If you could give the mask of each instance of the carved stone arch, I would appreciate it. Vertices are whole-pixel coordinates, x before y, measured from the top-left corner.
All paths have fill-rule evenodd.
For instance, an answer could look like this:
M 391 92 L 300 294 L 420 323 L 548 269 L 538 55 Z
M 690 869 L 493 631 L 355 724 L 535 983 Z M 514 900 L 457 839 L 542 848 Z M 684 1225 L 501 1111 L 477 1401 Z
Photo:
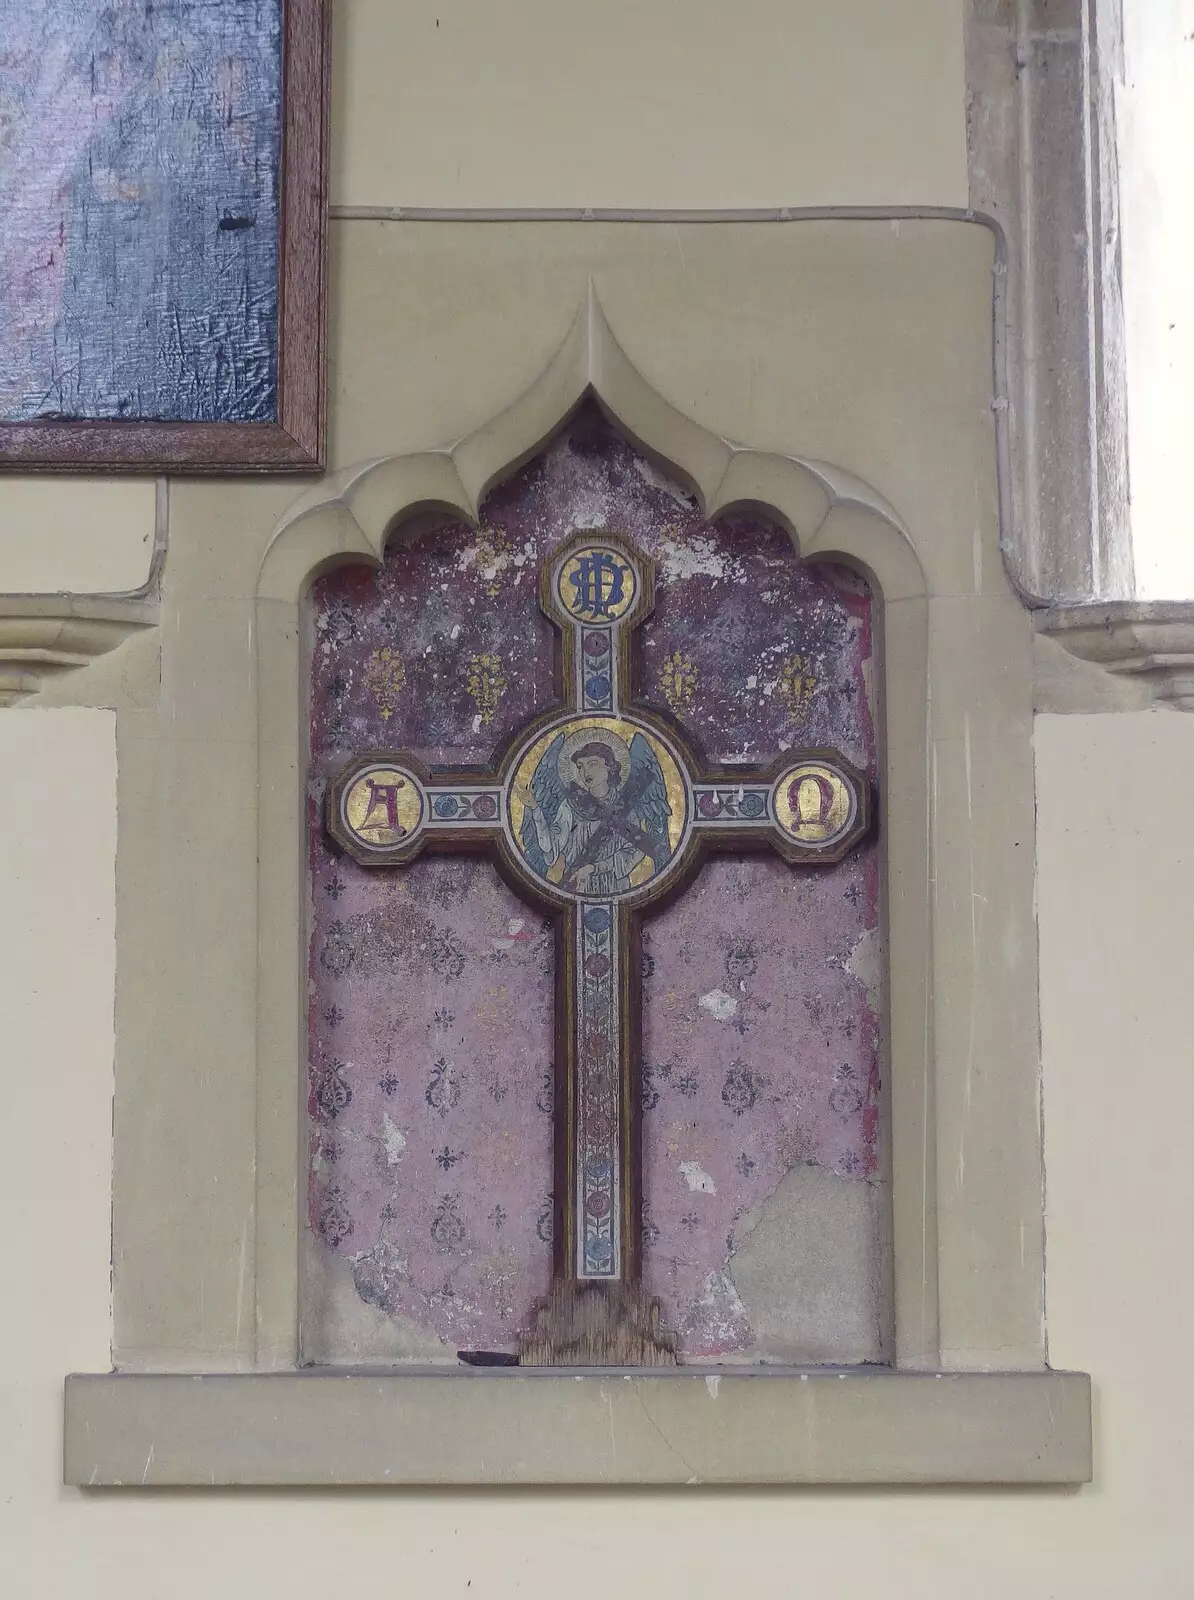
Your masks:
M 394 530 L 423 512 L 445 513 L 477 525 L 486 494 L 538 453 L 589 397 L 629 441 L 693 492 L 706 518 L 749 509 L 783 525 L 804 557 L 840 561 L 858 570 L 873 587 L 879 662 L 890 652 L 899 666 L 900 694 L 885 693 L 886 667 L 876 682 L 882 789 L 902 796 L 900 813 L 882 828 L 886 944 L 899 950 L 898 981 L 889 984 L 887 1032 L 890 1160 L 901 1179 L 894 1192 L 893 1240 L 896 1361 L 905 1368 L 935 1366 L 938 1356 L 935 1244 L 924 1201 L 932 1182 L 931 1026 L 923 999 L 929 991 L 929 851 L 925 705 L 928 673 L 927 581 L 911 539 L 891 505 L 856 476 L 824 463 L 759 451 L 718 437 L 682 413 L 648 383 L 619 344 L 591 288 L 563 343 L 542 373 L 516 400 L 473 433 L 439 450 L 388 456 L 347 467 L 301 497 L 278 522 L 261 561 L 257 597 L 258 712 L 261 777 L 258 841 L 259 951 L 259 1113 L 258 1260 L 259 1351 L 267 1364 L 290 1365 L 296 1358 L 299 1109 L 295 1065 L 304 1059 L 303 769 L 306 717 L 300 608 L 311 583 L 332 565 L 354 559 L 379 568 Z M 275 928 L 298 930 L 287 960 L 280 955 Z
M 540 451 L 587 396 L 593 398 L 625 437 L 695 494 L 703 514 L 710 519 L 734 510 L 757 509 L 786 526 L 802 555 L 834 555 L 861 569 L 888 601 L 927 595 L 925 574 L 908 533 L 894 509 L 879 494 L 846 470 L 811 460 L 757 451 L 717 436 L 683 414 L 647 382 L 620 345 L 591 287 L 562 345 L 537 379 L 503 411 L 472 433 L 438 451 L 391 455 L 346 467 L 303 495 L 278 523 L 262 559 L 257 595 L 274 600 L 296 599 L 306 583 L 331 560 L 354 555 L 379 564 L 393 528 L 420 511 L 443 511 L 477 524 L 485 495 Z

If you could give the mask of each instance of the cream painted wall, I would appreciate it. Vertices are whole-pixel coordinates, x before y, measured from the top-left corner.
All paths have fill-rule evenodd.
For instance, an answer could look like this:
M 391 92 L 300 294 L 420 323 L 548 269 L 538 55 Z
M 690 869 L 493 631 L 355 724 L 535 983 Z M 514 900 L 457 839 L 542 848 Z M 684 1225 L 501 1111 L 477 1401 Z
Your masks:
M 699 1600 L 814 1593 L 829 1600 L 868 1592 L 898 1600 L 1169 1600 L 1194 1592 L 1194 1540 L 1190 1532 L 1194 1391 L 1186 1375 L 1194 1328 L 1188 1233 L 1194 1186 L 1186 1141 L 1194 1123 L 1193 854 L 1187 819 L 1194 785 L 1194 719 L 1164 712 L 1037 720 L 1050 1326 L 1054 1364 L 1088 1368 L 1096 1379 L 1096 1482 L 1084 1491 L 447 1494 L 78 1492 L 59 1488 L 61 1379 L 67 1369 L 107 1365 L 114 805 L 113 721 L 103 711 L 15 711 L 0 714 L 0 871 L 6 913 L 0 996 L 3 1008 L 6 1153 L 0 1184 L 11 1292 L 0 1325 L 0 1593 L 17 1600 L 303 1600 L 350 1588 L 408 1596 L 547 1597 L 561 1593 L 560 1565 L 571 1564 L 566 1591 L 582 1600 L 616 1587 Z M 1152 795 L 1147 811 L 1127 798 Z
M 1160 713 L 1038 721 L 1040 903 L 1052 1358 L 1096 1375 L 1097 1482 L 1082 1492 L 627 1494 L 84 1494 L 59 1488 L 62 1374 L 107 1366 L 115 802 L 113 721 L 107 712 L 16 710 L 0 713 L 0 1003 L 6 1156 L 0 1175 L 10 1289 L 0 1321 L 0 1593 L 18 1600 L 304 1599 L 348 1586 L 414 1596 L 545 1597 L 566 1587 L 579 1600 L 621 1586 L 689 1597 L 882 1594 L 896 1600 L 1114 1600 L 1193 1593 L 1190 1349 L 1194 1301 L 1186 1269 L 1194 1179 L 1183 1141 L 1193 1122 L 1190 905 L 1194 900 L 1188 797 L 1194 787 L 1194 719 Z M 964 204 L 961 5 L 953 0 L 776 0 L 734 10 L 653 0 L 586 8 L 524 0 L 517 9 L 450 1 L 340 0 L 335 199 L 360 204 L 547 205 Z M 151 485 L 0 481 L 0 589 L 128 589 L 146 576 L 152 526 Z M 1153 793 L 1147 839 L 1127 797 Z
M 968 197 L 962 90 L 962 4 L 957 0 L 764 0 L 733 8 L 717 0 L 622 0 L 522 0 L 515 6 L 472 0 L 342 0 L 337 7 L 333 203 L 360 206 L 469 207 L 736 207 L 902 205 L 964 206 Z
M 148 578 L 153 549 L 155 525 L 155 486 L 152 479 L 109 479 L 18 476 L 0 476 L 0 594 L 64 592 L 118 594 L 139 588 Z

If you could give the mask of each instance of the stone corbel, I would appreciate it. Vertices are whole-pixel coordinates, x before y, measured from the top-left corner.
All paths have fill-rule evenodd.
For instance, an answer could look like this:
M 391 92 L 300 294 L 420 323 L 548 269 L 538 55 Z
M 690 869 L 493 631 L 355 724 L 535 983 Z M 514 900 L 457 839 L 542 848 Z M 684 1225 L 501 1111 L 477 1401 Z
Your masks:
M 1047 711 L 1086 711 L 1156 706 L 1194 712 L 1194 601 L 1122 601 L 1044 610 L 1033 617 L 1039 645 L 1037 709 Z M 1069 657 L 1068 666 L 1059 656 Z
M 158 623 L 157 601 L 146 598 L 117 598 L 50 594 L 40 595 L 0 596 L 0 707 L 6 707 L 38 691 L 49 677 L 75 670 L 112 651 L 133 634 Z

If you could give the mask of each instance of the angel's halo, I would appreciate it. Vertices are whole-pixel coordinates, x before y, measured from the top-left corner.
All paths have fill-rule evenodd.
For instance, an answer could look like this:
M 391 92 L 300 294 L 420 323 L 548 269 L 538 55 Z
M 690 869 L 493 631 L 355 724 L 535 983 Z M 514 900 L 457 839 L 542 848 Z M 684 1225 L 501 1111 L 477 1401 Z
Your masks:
M 567 735 L 557 758 L 557 771 L 565 786 L 575 785 L 583 788 L 573 762 L 575 754 L 585 744 L 597 743 L 607 746 L 618 762 L 621 783 L 625 785 L 630 773 L 630 754 L 628 745 L 618 735 L 603 727 L 584 726 Z

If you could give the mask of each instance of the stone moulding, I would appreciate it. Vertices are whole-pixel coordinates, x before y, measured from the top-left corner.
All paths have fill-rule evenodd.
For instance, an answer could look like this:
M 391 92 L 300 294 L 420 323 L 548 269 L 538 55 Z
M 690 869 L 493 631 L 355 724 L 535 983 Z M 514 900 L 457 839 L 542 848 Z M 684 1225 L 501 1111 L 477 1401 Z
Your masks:
M 966 66 L 966 118 L 970 205 L 993 218 L 1002 231 L 1006 378 L 1003 399 L 1008 571 L 1028 605 L 1078 604 L 1096 597 L 1129 593 L 1133 579 L 1129 525 L 1124 316 L 1120 239 L 1116 102 L 1124 81 L 1119 0 L 1052 0 L 1047 6 L 1018 0 L 966 0 L 963 10 Z
M 1033 627 L 1076 660 L 1091 664 L 1142 692 L 1142 703 L 1194 712 L 1194 601 L 1122 601 L 1051 609 L 1036 614 Z
M 262 559 L 257 593 L 258 727 L 273 731 L 261 750 L 260 791 L 289 795 L 294 834 L 280 832 L 276 808 L 258 834 L 258 913 L 262 929 L 302 924 L 293 864 L 300 854 L 303 673 L 298 620 L 305 595 L 317 574 L 346 559 L 378 566 L 404 521 L 429 511 L 446 512 L 477 525 L 485 494 L 535 455 L 586 398 L 593 397 L 624 435 L 668 473 L 691 489 L 710 519 L 737 509 L 761 511 L 786 528 L 803 557 L 845 561 L 864 573 L 882 599 L 885 649 L 907 663 L 915 691 L 897 705 L 886 696 L 888 787 L 913 793 L 926 772 L 924 702 L 927 579 L 912 540 L 894 509 L 864 481 L 832 464 L 753 450 L 714 434 L 674 407 L 646 381 L 613 331 L 591 283 L 560 346 L 530 387 L 474 432 L 441 450 L 385 457 L 348 466 L 303 494 L 277 524 Z M 259 1130 L 273 1148 L 258 1147 L 258 1360 L 275 1367 L 304 1364 L 295 1309 L 301 1302 L 294 1152 L 299 1146 L 295 1063 L 304 1060 L 302 955 L 298 949 L 284 971 L 273 936 L 262 938 L 258 993 L 272 998 L 260 1015 L 258 1042 Z M 893 1139 L 893 1164 L 922 1168 L 925 1060 L 923 927 L 930 916 L 928 875 L 913 871 L 892 903 L 889 923 L 908 977 L 892 1000 L 893 1049 L 911 1064 L 892 1091 L 904 1104 Z M 939 1346 L 932 1234 L 915 1194 L 924 1176 L 903 1190 L 910 1197 L 894 1216 L 897 1357 L 910 1366 L 936 1367 Z M 886 834 L 920 863 L 927 860 L 923 804 Z
M 66 594 L 0 596 L 0 707 L 6 707 L 38 691 L 49 677 L 76 670 L 119 647 L 131 635 L 158 623 L 158 606 L 152 599 L 91 596 L 74 597 Z
M 331 562 L 355 557 L 379 565 L 397 521 L 423 511 L 447 512 L 477 523 L 485 494 L 537 453 L 588 394 L 593 396 L 637 446 L 693 490 L 708 518 L 739 509 L 765 510 L 795 534 L 803 557 L 843 555 L 868 571 L 888 601 L 924 595 L 924 574 L 906 529 L 888 501 L 848 471 L 816 461 L 755 451 L 716 436 L 670 405 L 639 373 L 615 336 L 591 286 L 564 343 L 533 385 L 499 416 L 446 449 L 372 460 L 342 469 L 301 496 L 278 524 L 262 560 L 258 599 L 295 602 L 313 577 Z
M 1075 1373 L 897 1374 L 872 1370 L 751 1373 L 674 1368 L 648 1374 L 540 1369 L 513 1371 L 241 1375 L 80 1376 L 68 1379 L 65 1482 L 78 1486 L 511 1484 L 594 1484 L 1077 1484 L 1092 1476 L 1089 1378 Z

